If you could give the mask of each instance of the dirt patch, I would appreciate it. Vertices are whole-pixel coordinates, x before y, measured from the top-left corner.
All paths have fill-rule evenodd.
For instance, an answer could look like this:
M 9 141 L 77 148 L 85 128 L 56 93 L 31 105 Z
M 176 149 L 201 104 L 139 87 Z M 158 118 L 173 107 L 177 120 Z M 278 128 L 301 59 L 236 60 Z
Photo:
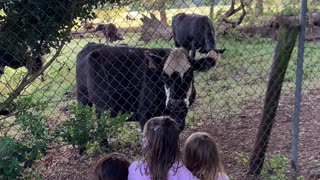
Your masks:
M 222 155 L 223 163 L 228 174 L 234 179 L 243 179 L 248 169 L 248 161 L 246 164 L 246 161 L 253 149 L 257 131 L 261 116 L 261 107 L 257 106 L 247 106 L 241 114 L 233 116 L 227 119 L 219 120 L 214 119 L 209 123 L 199 126 L 192 127 L 186 130 L 185 135 L 198 131 L 203 131 L 210 132 L 216 139 Z M 311 177 L 317 177 L 320 173 L 320 153 L 319 149 L 320 141 L 320 124 L 318 116 L 320 109 L 320 90 L 310 90 L 305 93 L 303 97 L 300 122 L 299 153 L 299 166 L 301 175 L 306 179 L 311 179 Z M 293 92 L 288 92 L 282 94 L 276 118 L 268 148 L 268 154 L 280 154 L 286 156 L 290 161 L 291 155 L 292 129 L 293 125 L 294 96 Z M 286 176 L 289 178 L 289 171 Z M 255 103 L 260 105 L 260 102 Z
M 253 100 L 254 103 L 247 103 L 252 105 L 246 105 L 241 114 L 234 115 L 225 119 L 209 119 L 196 121 L 193 126 L 188 128 L 182 133 L 181 137 L 182 143 L 192 132 L 203 131 L 208 132 L 214 136 L 220 149 L 223 163 L 226 171 L 231 179 L 243 179 L 248 169 L 248 160 L 254 145 L 257 130 L 260 121 L 262 105 L 260 100 Z M 300 127 L 299 156 L 299 166 L 301 175 L 306 179 L 317 179 L 320 173 L 320 153 L 319 149 L 320 141 L 320 124 L 318 116 L 320 109 L 320 89 L 315 90 L 306 90 L 303 96 Z M 92 179 L 92 170 L 95 163 L 102 155 L 102 153 L 98 153 L 82 158 L 77 157 L 73 148 L 69 147 L 64 147 L 57 151 L 53 152 L 48 155 L 45 160 L 38 164 L 37 170 L 41 172 L 46 179 Z M 272 131 L 268 149 L 268 154 L 280 154 L 285 156 L 290 159 L 291 155 L 292 129 L 294 98 L 294 92 L 284 92 L 281 97 L 275 124 Z M 114 151 L 119 151 L 129 156 L 131 160 L 136 159 L 140 153 L 140 149 L 139 145 L 133 146 L 120 142 L 116 142 Z M 290 169 L 287 169 L 286 179 L 290 179 Z

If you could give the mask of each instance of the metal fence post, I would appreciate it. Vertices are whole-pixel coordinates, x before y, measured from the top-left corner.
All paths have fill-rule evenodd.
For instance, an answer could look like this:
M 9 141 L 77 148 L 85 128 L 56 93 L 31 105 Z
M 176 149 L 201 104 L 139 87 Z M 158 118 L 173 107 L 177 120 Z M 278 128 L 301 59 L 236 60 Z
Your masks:
M 292 167 L 292 175 L 293 179 L 297 179 L 297 174 L 298 176 L 297 169 L 298 171 L 297 164 L 298 154 L 299 132 L 300 113 L 301 109 L 301 98 L 303 71 L 304 45 L 305 47 L 305 34 L 306 18 L 307 4 L 307 0 L 301 0 L 300 20 L 299 25 L 300 23 L 300 29 L 298 43 L 298 57 L 297 61 L 296 82 L 295 103 L 295 104 L 293 120 L 293 130 L 292 151 L 292 161 L 291 159 Z

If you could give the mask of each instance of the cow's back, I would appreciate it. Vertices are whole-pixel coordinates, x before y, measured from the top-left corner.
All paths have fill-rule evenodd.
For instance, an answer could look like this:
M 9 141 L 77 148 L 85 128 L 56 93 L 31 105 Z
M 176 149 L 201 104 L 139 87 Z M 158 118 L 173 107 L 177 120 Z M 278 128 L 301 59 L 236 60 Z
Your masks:
M 207 50 L 216 48 L 215 47 L 215 38 L 213 26 L 210 20 L 207 16 L 197 15 L 189 15 L 184 13 L 180 13 L 175 16 L 174 17 L 172 23 L 174 38 L 176 45 L 181 46 L 187 49 L 191 50 L 192 41 L 194 41 L 196 49 L 201 48 L 203 48 Z
M 140 93 L 145 73 L 148 67 L 144 61 L 144 55 L 142 49 L 123 47 L 118 47 L 104 46 L 91 53 L 88 63 L 88 86 L 90 101 L 94 103 L 96 107 L 99 111 L 111 110 L 115 112 L 132 112 L 136 111 L 137 104 L 138 100 L 137 100 Z
M 178 43 L 178 46 L 181 46 L 187 49 L 191 49 L 191 42 L 193 39 L 193 35 L 191 31 L 192 29 L 193 18 L 183 13 L 180 13 L 173 17 L 172 24 L 173 32 L 175 43 Z
M 89 54 L 96 49 L 104 45 L 93 43 L 89 43 L 78 53 L 76 61 L 76 97 L 78 101 L 85 105 L 88 104 L 88 91 L 87 82 L 88 66 L 88 62 Z

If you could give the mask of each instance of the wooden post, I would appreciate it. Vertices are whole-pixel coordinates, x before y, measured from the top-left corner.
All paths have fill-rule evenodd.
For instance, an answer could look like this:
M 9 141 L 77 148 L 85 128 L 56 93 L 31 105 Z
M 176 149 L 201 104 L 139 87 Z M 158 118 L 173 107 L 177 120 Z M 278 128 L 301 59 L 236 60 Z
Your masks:
M 211 21 L 213 21 L 214 9 L 215 4 L 215 0 L 212 0 L 208 3 L 210 3 L 210 9 L 209 16 Z
M 250 168 L 248 173 L 248 177 L 256 177 L 260 175 L 263 165 L 265 157 L 265 153 L 267 148 L 269 139 L 274 122 L 283 83 L 284 78 L 291 55 L 296 42 L 297 36 L 299 29 L 298 25 L 294 23 L 290 24 L 286 23 L 287 24 L 281 24 L 280 27 L 276 48 L 274 56 L 272 68 L 269 76 L 269 80 L 266 95 L 265 97 L 263 113 L 258 132 L 256 139 L 254 150 L 251 157 L 250 162 Z

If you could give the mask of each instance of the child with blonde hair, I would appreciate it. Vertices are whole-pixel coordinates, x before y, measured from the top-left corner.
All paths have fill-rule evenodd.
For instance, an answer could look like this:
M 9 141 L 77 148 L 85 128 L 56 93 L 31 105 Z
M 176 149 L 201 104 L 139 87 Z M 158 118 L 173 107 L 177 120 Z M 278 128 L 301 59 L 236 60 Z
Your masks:
M 132 163 L 129 169 L 129 173 L 128 180 L 198 180 L 192 174 L 182 163 L 180 157 L 179 140 L 179 136 L 180 130 L 177 122 L 167 116 L 163 116 L 157 117 L 151 119 L 145 124 L 143 132 L 143 142 L 144 140 L 143 157 L 139 161 Z
M 186 141 L 184 145 L 183 152 L 183 160 L 185 165 L 195 176 L 201 180 L 229 180 L 228 176 L 225 174 L 220 160 L 219 153 L 217 146 L 213 138 L 210 134 L 203 132 L 198 132 L 190 135 Z

